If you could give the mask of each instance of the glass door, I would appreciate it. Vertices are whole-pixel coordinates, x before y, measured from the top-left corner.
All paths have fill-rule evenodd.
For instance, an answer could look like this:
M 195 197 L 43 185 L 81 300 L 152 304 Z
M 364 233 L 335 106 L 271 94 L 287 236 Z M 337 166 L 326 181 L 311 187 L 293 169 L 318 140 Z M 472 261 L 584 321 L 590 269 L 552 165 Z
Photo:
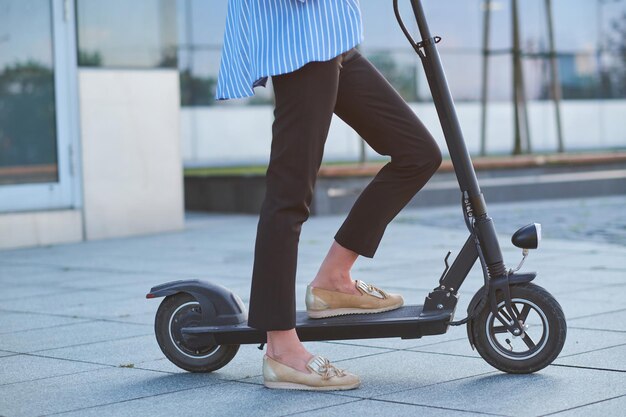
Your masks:
M 76 70 L 73 2 L 68 0 L 0 0 L 0 212 L 67 208 L 78 205 L 78 189 L 74 165 L 77 133 Z

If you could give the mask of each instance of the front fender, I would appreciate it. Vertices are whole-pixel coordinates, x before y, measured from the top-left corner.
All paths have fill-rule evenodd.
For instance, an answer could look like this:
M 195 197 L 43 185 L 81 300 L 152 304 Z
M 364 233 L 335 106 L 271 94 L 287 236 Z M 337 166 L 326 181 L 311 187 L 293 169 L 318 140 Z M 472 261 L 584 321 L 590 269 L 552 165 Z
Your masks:
M 483 285 L 475 294 L 468 305 L 467 311 L 468 317 L 472 317 L 479 313 L 477 308 L 485 295 L 485 286 Z M 509 281 L 509 285 L 516 285 L 530 282 L 536 278 L 536 272 L 530 272 L 528 273 L 519 274 L 513 273 L 508 276 Z M 470 319 L 467 323 L 466 330 L 467 328 L 468 339 L 471 347 L 474 351 L 473 324 L 473 319 Z
M 149 299 L 153 298 L 168 297 L 180 293 L 186 293 L 192 296 L 201 305 L 202 325 L 208 326 L 231 325 L 244 323 L 247 319 L 247 311 L 241 299 L 235 294 L 223 286 L 200 280 L 179 280 L 166 283 L 153 287 L 145 297 Z

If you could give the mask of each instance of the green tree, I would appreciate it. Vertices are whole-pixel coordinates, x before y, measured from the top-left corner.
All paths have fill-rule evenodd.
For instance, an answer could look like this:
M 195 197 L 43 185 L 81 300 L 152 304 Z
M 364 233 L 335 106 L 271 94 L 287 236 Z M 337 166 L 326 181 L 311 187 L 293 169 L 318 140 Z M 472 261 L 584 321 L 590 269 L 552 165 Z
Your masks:
M 102 54 L 98 51 L 91 52 L 80 49 L 78 52 L 78 65 L 88 67 L 101 67 L 103 64 Z
M 415 67 L 410 65 L 399 66 L 397 62 L 389 51 L 381 51 L 367 56 L 368 59 L 383 75 L 394 87 L 405 100 L 409 102 L 413 102 L 418 101 L 417 88 L 417 80 Z
M 180 72 L 181 106 L 206 106 L 213 105 L 215 101 L 214 97 L 217 80 L 213 77 L 200 77 L 193 75 L 189 69 L 185 69 Z

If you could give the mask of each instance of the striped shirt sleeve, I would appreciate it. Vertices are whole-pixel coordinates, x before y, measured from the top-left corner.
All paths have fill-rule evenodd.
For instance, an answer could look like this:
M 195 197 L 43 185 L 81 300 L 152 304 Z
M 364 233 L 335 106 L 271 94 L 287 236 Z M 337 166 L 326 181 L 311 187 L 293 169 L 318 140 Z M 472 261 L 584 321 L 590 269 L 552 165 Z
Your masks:
M 362 23 L 359 0 L 229 0 L 215 99 L 221 100 L 254 96 L 253 86 L 265 86 L 268 77 L 294 71 L 312 61 L 324 61 L 329 60 L 359 44 L 363 38 Z

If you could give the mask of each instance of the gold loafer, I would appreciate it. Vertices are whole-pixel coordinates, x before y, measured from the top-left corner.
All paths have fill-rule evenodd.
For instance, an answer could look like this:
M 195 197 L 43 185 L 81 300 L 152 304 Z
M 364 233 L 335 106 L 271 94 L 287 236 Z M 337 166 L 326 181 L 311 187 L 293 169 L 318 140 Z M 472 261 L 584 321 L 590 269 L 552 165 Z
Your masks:
M 311 318 L 323 318 L 351 314 L 376 313 L 393 310 L 401 307 L 404 303 L 403 297 L 399 294 L 389 293 L 373 285 L 364 282 L 360 280 L 356 280 L 355 285 L 357 289 L 361 294 L 357 295 L 313 287 L 309 284 L 307 287 L 305 300 L 308 316 Z
M 313 356 L 306 366 L 310 373 L 302 372 L 284 364 L 264 354 L 263 361 L 263 369 L 264 385 L 269 388 L 280 389 L 313 390 L 325 391 L 336 390 L 347 390 L 356 388 L 360 385 L 360 381 L 359 377 L 335 366 L 327 359 L 319 355 Z

